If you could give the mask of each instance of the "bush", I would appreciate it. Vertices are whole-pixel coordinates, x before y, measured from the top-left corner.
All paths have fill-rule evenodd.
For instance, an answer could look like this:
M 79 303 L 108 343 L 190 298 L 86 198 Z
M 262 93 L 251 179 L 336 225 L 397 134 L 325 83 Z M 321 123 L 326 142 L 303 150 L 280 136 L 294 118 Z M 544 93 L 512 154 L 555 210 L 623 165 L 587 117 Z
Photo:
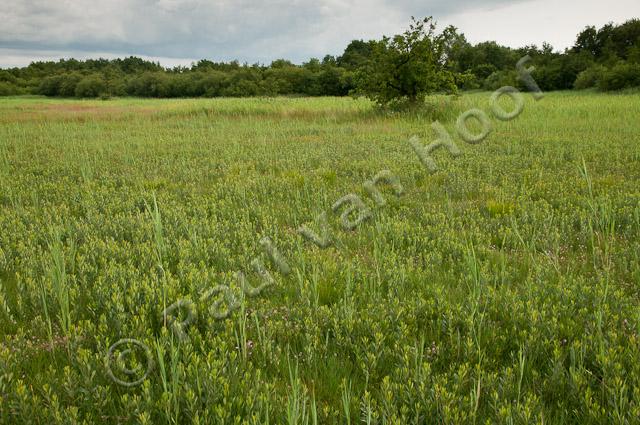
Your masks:
M 477 89 L 481 87 L 481 82 L 482 80 L 477 77 L 474 73 L 466 72 L 465 73 L 455 74 L 454 77 L 455 85 L 460 88 L 464 90 L 472 90 Z
M 605 66 L 599 65 L 595 65 L 578 74 L 578 75 L 573 85 L 575 89 L 579 89 L 580 90 L 590 88 L 597 87 L 601 78 L 606 70 Z
M 77 84 L 83 79 L 82 75 L 75 73 L 66 74 L 56 75 L 44 78 L 37 89 L 35 93 L 47 96 L 57 96 L 72 97 L 76 95 L 76 90 Z
M 131 95 L 146 97 L 168 97 L 170 93 L 170 86 L 169 77 L 165 74 L 161 72 L 146 72 L 130 81 L 127 87 L 127 93 Z
M 20 89 L 16 86 L 10 83 L 6 82 L 0 82 L 0 96 L 7 96 L 16 95 L 21 93 Z
M 76 90 L 78 83 L 82 80 L 83 76 L 77 73 L 62 74 L 61 77 L 58 91 L 58 95 L 66 97 L 72 97 L 76 95 Z
M 62 79 L 62 76 L 57 75 L 43 78 L 39 85 L 37 91 L 36 89 L 37 94 L 48 96 L 55 96 L 59 95 L 59 91 Z
M 262 95 L 263 94 L 261 76 L 256 70 L 250 69 L 243 69 L 230 73 L 225 79 L 225 87 L 222 91 L 222 96 L 237 97 L 242 97 Z
M 319 73 L 317 80 L 320 87 L 320 91 L 321 95 L 330 96 L 343 96 L 349 94 L 343 83 L 343 78 L 346 72 L 342 68 L 328 67 Z
M 517 86 L 518 79 L 516 71 L 498 71 L 493 73 L 487 77 L 483 84 L 483 88 L 486 90 L 496 90 L 504 86 Z
M 591 59 L 583 55 L 565 55 L 553 58 L 546 62 L 536 66 L 535 79 L 542 91 L 565 90 L 572 89 L 578 75 L 592 65 Z
M 105 83 L 106 85 L 106 91 L 109 96 L 126 96 L 126 91 L 125 87 L 127 82 L 122 78 L 114 78 L 112 79 L 107 79 Z
M 91 75 L 84 78 L 78 83 L 76 87 L 75 92 L 76 97 L 98 97 L 105 93 L 106 93 L 106 85 L 104 81 L 101 77 L 95 75 Z
M 484 63 L 476 66 L 473 68 L 472 73 L 478 77 L 478 79 L 484 79 L 488 78 L 491 74 L 497 71 L 497 68 L 492 64 L 488 63 Z
M 206 97 L 216 97 L 221 96 L 222 91 L 225 87 L 226 75 L 224 72 L 212 70 L 214 71 L 203 72 L 199 79 L 198 86 L 198 91 Z
M 621 62 L 603 73 L 598 85 L 599 88 L 604 91 L 618 90 L 633 87 L 640 86 L 640 64 Z

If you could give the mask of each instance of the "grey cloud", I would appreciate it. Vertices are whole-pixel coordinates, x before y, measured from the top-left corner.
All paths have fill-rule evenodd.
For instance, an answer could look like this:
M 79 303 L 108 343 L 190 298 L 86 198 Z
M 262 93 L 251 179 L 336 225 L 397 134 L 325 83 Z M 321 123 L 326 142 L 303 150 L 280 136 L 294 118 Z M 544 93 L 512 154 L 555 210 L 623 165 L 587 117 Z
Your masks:
M 0 6 L 0 19 L 4 24 L 0 29 L 0 48 L 8 49 L 101 52 L 182 58 L 208 58 L 227 60 L 235 58 L 242 60 L 267 62 L 275 58 L 282 57 L 300 61 L 327 53 L 339 54 L 349 40 L 356 38 L 372 38 L 402 30 L 411 15 L 420 16 L 434 15 L 436 19 L 464 10 L 492 7 L 514 3 L 507 0 L 487 0 L 480 3 L 469 0 L 445 1 L 387 0 L 267 0 L 259 2 L 244 0 L 105 0 L 98 2 L 91 0 L 23 0 L 16 3 L 2 2 Z

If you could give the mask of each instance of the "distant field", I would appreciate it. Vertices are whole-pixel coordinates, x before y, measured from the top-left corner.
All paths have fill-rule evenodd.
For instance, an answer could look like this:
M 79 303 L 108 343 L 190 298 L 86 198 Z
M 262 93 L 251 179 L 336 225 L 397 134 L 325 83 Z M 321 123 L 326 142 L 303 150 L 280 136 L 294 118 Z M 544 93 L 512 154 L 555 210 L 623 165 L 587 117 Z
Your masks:
M 472 146 L 455 137 L 462 154 L 455 159 L 445 148 L 432 153 L 440 170 L 430 175 L 407 142 L 415 134 L 425 143 L 435 139 L 430 123 L 437 118 L 453 135 L 457 115 L 475 106 L 488 112 L 490 92 L 429 99 L 428 109 L 418 114 L 380 113 L 368 101 L 345 98 L 78 101 L 37 98 L 0 98 L 0 423 L 211 423 L 290 424 L 639 423 L 640 399 L 640 94 L 559 93 L 550 93 L 537 103 L 527 93 L 524 113 L 510 122 L 492 120 L 493 132 L 481 143 Z M 371 210 L 371 216 L 349 232 L 342 229 L 340 215 L 351 203 L 332 213 L 335 201 L 352 192 Z M 362 184 L 388 169 L 403 185 L 402 196 L 379 184 L 387 204 L 377 205 Z M 320 234 L 317 217 L 325 211 L 333 243 L 322 249 L 296 231 L 302 224 Z M 264 282 L 250 265 L 257 256 L 275 282 L 245 296 L 234 273 L 241 270 L 254 288 Z M 266 236 L 283 258 L 271 262 L 260 242 Z M 112 348 L 123 337 L 140 341 Z M 221 318 L 235 299 L 238 308 Z

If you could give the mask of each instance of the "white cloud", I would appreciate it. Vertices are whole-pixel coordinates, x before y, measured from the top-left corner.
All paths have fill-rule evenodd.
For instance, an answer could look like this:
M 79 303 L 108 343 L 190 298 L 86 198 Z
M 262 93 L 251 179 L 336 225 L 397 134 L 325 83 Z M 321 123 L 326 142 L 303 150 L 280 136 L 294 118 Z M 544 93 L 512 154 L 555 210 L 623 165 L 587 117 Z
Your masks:
M 454 25 L 462 30 L 469 41 L 474 43 L 489 40 L 494 40 L 501 44 L 513 47 L 520 47 L 532 44 L 540 46 L 546 41 L 558 51 L 573 45 L 579 32 L 589 25 L 600 27 L 610 22 L 621 23 L 631 18 L 640 16 L 640 0 L 611 0 L 607 1 L 595 0 L 574 1 L 538 0 L 533 2 L 517 3 L 489 10 L 457 13 L 442 20 L 443 23 Z

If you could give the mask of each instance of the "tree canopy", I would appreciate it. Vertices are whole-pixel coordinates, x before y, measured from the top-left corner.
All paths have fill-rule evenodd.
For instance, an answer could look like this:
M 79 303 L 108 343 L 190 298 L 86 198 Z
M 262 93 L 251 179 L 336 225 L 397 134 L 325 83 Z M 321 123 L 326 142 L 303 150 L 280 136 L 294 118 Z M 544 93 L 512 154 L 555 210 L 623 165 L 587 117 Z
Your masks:
M 439 35 L 435 35 L 435 26 L 430 17 L 420 20 L 412 19 L 409 29 L 402 34 L 391 37 L 385 37 L 380 41 L 371 44 L 369 60 L 365 62 L 356 75 L 356 91 L 370 98 L 382 105 L 405 101 L 414 104 L 423 100 L 426 95 L 438 91 L 456 91 L 454 72 L 446 67 L 445 48 L 451 37 L 451 32 L 446 31 Z

